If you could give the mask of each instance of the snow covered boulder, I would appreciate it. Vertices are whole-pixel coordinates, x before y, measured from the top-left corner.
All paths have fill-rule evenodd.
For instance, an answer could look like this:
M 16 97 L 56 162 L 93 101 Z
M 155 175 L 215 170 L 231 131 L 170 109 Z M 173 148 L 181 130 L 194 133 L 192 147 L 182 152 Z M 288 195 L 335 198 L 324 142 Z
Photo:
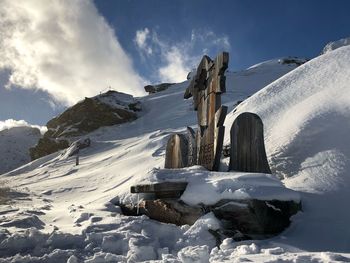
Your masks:
M 54 118 L 47 123 L 48 132 L 44 135 L 55 138 L 62 137 L 73 137 L 88 133 L 102 126 L 109 126 L 135 120 L 137 117 L 136 111 L 141 110 L 140 105 L 131 95 L 114 91 L 111 90 L 103 94 L 90 98 L 86 98 L 70 108 L 69 108 L 60 115 Z
M 72 139 L 79 137 L 104 126 L 109 126 L 123 123 L 135 120 L 137 117 L 137 111 L 141 110 L 140 102 L 135 99 L 131 95 L 111 90 L 107 92 L 91 98 L 86 98 L 75 105 L 69 108 L 60 115 L 54 118 L 47 123 L 48 130 L 43 137 L 35 147 L 31 149 L 31 156 L 32 160 L 39 158 L 57 151 L 66 148 L 70 145 Z
M 299 66 L 307 62 L 308 60 L 309 59 L 294 57 L 285 57 L 280 59 L 277 61 L 281 64 L 293 65 L 293 64 L 297 66 Z
M 144 87 L 145 91 L 149 93 L 150 94 L 156 93 L 162 91 L 163 91 L 169 88 L 170 86 L 176 84 L 174 83 L 160 83 L 162 84 L 152 85 L 148 85 Z
M 235 240 L 268 238 L 281 232 L 290 225 L 290 217 L 298 212 L 301 208 L 299 193 L 284 187 L 280 180 L 271 174 L 228 172 L 210 172 L 198 166 L 181 169 L 154 169 L 143 182 L 158 185 L 165 182 L 169 185 L 179 182 L 188 182 L 184 186 L 184 191 L 180 198 L 169 198 L 157 199 L 159 187 L 154 188 L 154 198 L 149 194 L 153 191 L 143 191 L 148 194 L 143 196 L 139 190 L 142 200 L 133 204 L 122 204 L 123 212 L 128 215 L 139 215 L 144 214 L 158 221 L 180 225 L 193 224 L 204 215 L 211 212 L 220 220 L 222 228 L 219 232 L 226 236 L 232 236 Z

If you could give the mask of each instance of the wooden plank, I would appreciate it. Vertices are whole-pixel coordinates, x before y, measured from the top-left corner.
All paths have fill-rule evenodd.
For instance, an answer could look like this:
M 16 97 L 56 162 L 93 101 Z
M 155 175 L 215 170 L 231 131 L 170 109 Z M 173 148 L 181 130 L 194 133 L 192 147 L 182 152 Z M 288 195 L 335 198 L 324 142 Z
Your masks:
M 187 133 L 186 133 L 188 144 L 188 161 L 187 165 L 189 166 L 193 166 L 194 165 L 197 163 L 197 157 L 196 159 L 197 154 L 196 141 L 196 134 L 194 130 L 190 127 L 187 127 Z
M 147 184 L 142 184 L 134 186 L 131 187 L 131 193 L 151 193 L 163 191 L 184 191 L 186 188 L 188 183 L 186 182 L 161 182 L 163 183 Z
M 266 155 L 264 143 L 263 124 L 259 116 L 253 113 L 246 112 L 239 115 L 234 122 L 231 128 L 230 134 L 231 138 L 230 155 L 230 162 L 229 169 L 235 171 L 250 172 L 271 173 L 271 172 Z

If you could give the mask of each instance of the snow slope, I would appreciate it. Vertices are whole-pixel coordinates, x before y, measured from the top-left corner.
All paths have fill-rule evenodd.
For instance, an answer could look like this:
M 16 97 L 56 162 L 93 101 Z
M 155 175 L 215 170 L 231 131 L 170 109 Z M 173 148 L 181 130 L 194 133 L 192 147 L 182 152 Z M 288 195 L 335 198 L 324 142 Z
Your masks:
M 273 241 L 286 244 L 306 250 L 317 251 L 328 250 L 340 252 L 350 252 L 350 229 L 348 225 L 350 218 L 350 213 L 347 208 L 347 201 L 350 197 L 350 141 L 348 137 L 350 126 L 350 46 L 345 46 L 318 57 L 300 67 L 272 83 L 238 106 L 236 112 L 231 112 L 226 119 L 226 125 L 230 125 L 238 114 L 247 111 L 257 113 L 263 120 L 265 127 L 266 150 L 274 173 L 282 176 L 287 187 L 297 190 L 301 193 L 304 206 L 304 213 L 300 213 L 295 219 L 293 226 L 285 232 L 287 239 L 277 238 Z
M 299 191 L 305 200 L 304 211 L 296 216 L 290 229 L 278 237 L 265 241 L 233 242 L 229 239 L 225 240 L 220 251 L 215 248 L 215 239 L 206 230 L 219 228 L 219 223 L 210 213 L 191 226 L 178 227 L 168 224 L 161 224 L 143 217 L 124 217 L 116 205 L 121 199 L 135 201 L 136 197 L 129 194 L 130 186 L 143 180 L 152 169 L 164 166 L 165 145 L 169 134 L 195 125 L 196 117 L 191 100 L 183 100 L 183 94 L 188 82 L 171 86 L 168 90 L 142 98 L 142 116 L 133 122 L 117 126 L 101 128 L 89 135 L 92 141 L 91 147 L 81 150 L 80 165 L 76 167 L 74 158 L 65 159 L 58 153 L 42 158 L 2 176 L 13 190 L 13 202 L 1 207 L 0 230 L 0 262 L 48 261 L 53 262 L 130 262 L 149 260 L 161 260 L 165 262 L 201 262 L 244 261 L 269 262 L 294 261 L 314 262 L 347 260 L 349 248 L 344 227 L 347 214 L 342 207 L 346 204 L 341 197 L 327 201 L 331 194 L 323 189 L 334 181 L 334 191 L 339 188 L 339 179 L 346 174 L 338 172 L 340 155 L 347 159 L 350 155 L 344 149 L 347 144 L 339 145 L 340 138 L 321 143 L 313 137 L 324 139 L 331 126 L 323 125 L 318 116 L 323 116 L 326 121 L 338 120 L 340 108 L 334 106 L 340 104 L 334 98 L 342 97 L 344 101 L 347 93 L 342 82 L 348 82 L 349 72 L 344 67 L 350 67 L 347 63 L 350 53 L 348 49 L 339 49 L 307 63 L 274 82 L 238 106 L 238 112 L 247 110 L 256 112 L 262 116 L 266 130 L 266 147 L 273 170 L 286 178 L 284 182 L 288 186 Z M 274 63 L 264 63 L 240 72 L 227 73 L 227 92 L 222 100 L 231 109 L 239 102 L 296 67 L 292 65 L 280 64 L 277 59 Z M 344 122 L 336 121 L 343 128 L 347 128 L 348 116 L 344 108 Z M 226 122 L 228 131 L 236 113 L 230 113 Z M 327 163 L 328 151 L 333 152 L 336 162 Z M 309 173 L 319 185 L 308 188 L 313 180 L 307 180 Z M 293 160 L 301 160 L 300 170 Z M 331 209 L 329 213 L 321 212 L 322 208 Z M 339 205 L 330 206 L 331 201 L 336 201 Z M 328 145 L 330 149 L 323 149 L 323 145 Z M 322 171 L 319 180 L 316 174 Z M 306 179 L 301 184 L 298 178 Z M 326 113 L 335 111 L 334 116 Z M 316 253 L 329 250 L 333 252 Z M 324 228 L 328 233 L 321 233 Z M 342 96 L 337 93 L 343 90 Z M 342 135 L 340 130 L 336 135 Z M 346 197 L 345 191 L 340 191 Z M 339 84 L 334 87 L 331 83 Z
M 329 52 L 341 47 L 350 45 L 350 37 L 346 38 L 345 38 L 332 42 L 328 43 L 324 48 L 322 52 L 322 54 Z
M 28 163 L 31 159 L 29 153 L 29 148 L 35 146 L 41 136 L 40 129 L 27 126 L 21 126 L 19 127 L 14 127 L 0 131 L 0 174 L 10 171 L 24 164 Z

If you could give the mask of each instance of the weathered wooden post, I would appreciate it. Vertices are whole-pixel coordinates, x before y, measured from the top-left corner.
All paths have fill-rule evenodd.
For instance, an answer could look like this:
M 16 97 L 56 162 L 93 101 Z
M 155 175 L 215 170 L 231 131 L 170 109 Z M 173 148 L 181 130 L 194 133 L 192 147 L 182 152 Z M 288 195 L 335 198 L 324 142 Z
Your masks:
M 197 156 L 196 137 L 196 133 L 191 127 L 187 127 L 187 133 L 186 133 L 188 144 L 188 161 L 187 166 L 192 166 L 196 164 L 197 164 Z
M 221 105 L 221 94 L 226 92 L 225 83 L 225 77 L 224 73 L 228 66 L 229 56 L 227 52 L 220 53 L 213 62 L 207 55 L 203 57 L 197 69 L 196 75 L 195 75 L 185 93 L 184 98 L 189 98 L 193 96 L 194 106 L 194 110 L 197 111 L 198 127 L 196 135 L 196 163 L 205 167 L 209 170 L 218 170 L 219 168 L 223 142 L 224 132 L 224 128 L 223 124 L 227 113 L 227 107 Z
M 229 170 L 246 172 L 271 173 L 271 172 L 266 155 L 264 143 L 263 124 L 259 116 L 253 113 L 246 112 L 239 115 L 235 120 L 231 128 L 230 134 L 231 138 L 230 157 L 230 161 Z
M 180 168 L 187 167 L 188 165 L 188 142 L 186 136 L 182 134 L 173 134 L 169 139 L 166 147 L 166 151 L 165 168 Z

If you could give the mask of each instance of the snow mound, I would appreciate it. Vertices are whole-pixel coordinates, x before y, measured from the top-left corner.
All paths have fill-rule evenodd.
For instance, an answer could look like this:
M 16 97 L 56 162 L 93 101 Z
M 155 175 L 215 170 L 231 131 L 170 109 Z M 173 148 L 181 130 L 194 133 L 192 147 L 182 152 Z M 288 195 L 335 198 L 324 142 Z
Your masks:
M 303 65 L 264 88 L 238 106 L 236 110 L 227 115 L 225 127 L 231 127 L 233 121 L 241 112 L 252 112 L 258 114 L 262 119 L 264 124 L 266 149 L 272 171 L 283 178 L 286 186 L 302 193 L 304 212 L 300 217 L 289 234 L 289 242 L 308 249 L 335 249 L 342 251 L 349 249 L 349 243 L 343 240 L 350 235 L 350 231 L 346 222 L 350 221 L 350 212 L 343 208 L 350 197 L 350 142 L 348 138 L 350 127 L 350 46 L 345 46 L 316 58 Z M 224 141 L 229 142 L 228 133 Z
M 350 45 L 350 37 L 346 38 L 344 38 L 337 41 L 331 42 L 327 44 L 324 48 L 322 52 L 322 54 L 325 54 L 329 52 L 344 46 L 346 46 Z
M 180 199 L 190 205 L 197 205 L 201 204 L 208 205 L 213 205 L 222 200 L 245 200 L 249 199 L 266 200 L 295 201 L 297 204 L 300 200 L 299 193 L 284 187 L 280 180 L 273 175 L 253 173 L 225 172 L 210 172 L 198 166 L 188 168 L 180 169 L 153 169 L 141 183 L 153 183 L 165 181 L 182 182 L 188 182 L 186 189 Z

